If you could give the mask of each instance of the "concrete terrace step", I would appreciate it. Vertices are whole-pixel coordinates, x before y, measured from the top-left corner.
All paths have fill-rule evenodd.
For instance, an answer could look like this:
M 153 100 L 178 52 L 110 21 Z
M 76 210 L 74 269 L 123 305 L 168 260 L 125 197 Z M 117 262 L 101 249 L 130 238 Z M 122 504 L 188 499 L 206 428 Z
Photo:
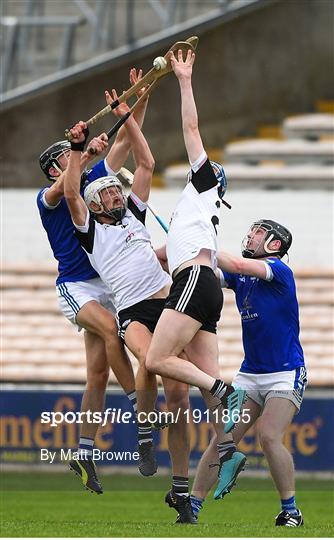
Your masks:
M 334 139 L 334 114 L 324 114 L 318 113 L 316 114 L 310 114 L 294 116 L 286 118 L 283 122 L 282 128 L 284 136 L 288 138 L 320 139 L 325 136 L 332 136 Z
M 241 163 L 224 163 L 224 168 L 228 182 L 228 189 L 254 188 L 259 189 L 273 188 L 280 189 L 284 188 L 295 189 L 334 189 L 334 173 L 332 165 L 319 165 L 314 163 L 306 164 L 291 165 L 267 163 L 260 165 Z M 171 187 L 183 187 L 186 178 L 189 171 L 189 164 L 185 163 L 168 167 L 164 172 L 164 181 L 166 186 Z
M 231 143 L 224 147 L 224 158 L 227 163 L 239 163 L 258 164 L 264 161 L 280 161 L 291 164 L 298 164 L 313 163 L 317 164 L 330 165 L 334 163 L 334 141 L 321 141 L 313 142 L 301 139 L 279 140 L 264 140 L 253 140 Z
M 83 334 L 76 332 L 75 328 L 65 319 L 59 311 L 54 285 L 55 269 L 53 265 L 27 264 L 6 264 L 1 266 L 3 271 L 1 283 L 3 299 L 3 317 L 0 328 L 2 337 L 1 352 L 2 362 L 1 379 L 7 381 L 84 382 L 86 375 Z M 331 383 L 334 374 L 333 359 L 333 274 L 329 270 L 307 269 L 295 273 L 300 306 L 301 324 L 301 339 L 308 366 L 310 385 L 327 385 Z M 233 291 L 226 291 L 224 308 L 218 330 L 221 376 L 227 380 L 231 380 L 238 369 L 243 358 L 240 319 L 235 303 Z M 137 368 L 137 361 L 131 357 L 135 371 Z M 110 382 L 116 382 L 114 375 L 110 374 Z

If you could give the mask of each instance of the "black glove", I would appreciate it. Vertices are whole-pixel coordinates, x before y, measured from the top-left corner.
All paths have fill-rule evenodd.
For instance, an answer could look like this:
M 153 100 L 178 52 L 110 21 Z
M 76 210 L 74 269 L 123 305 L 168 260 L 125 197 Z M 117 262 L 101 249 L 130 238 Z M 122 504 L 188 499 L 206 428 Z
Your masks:
M 71 141 L 70 143 L 71 145 L 71 150 L 74 151 L 78 151 L 83 152 L 89 135 L 89 129 L 87 128 L 86 127 L 83 131 L 85 137 L 84 141 L 80 142 L 81 143 Z

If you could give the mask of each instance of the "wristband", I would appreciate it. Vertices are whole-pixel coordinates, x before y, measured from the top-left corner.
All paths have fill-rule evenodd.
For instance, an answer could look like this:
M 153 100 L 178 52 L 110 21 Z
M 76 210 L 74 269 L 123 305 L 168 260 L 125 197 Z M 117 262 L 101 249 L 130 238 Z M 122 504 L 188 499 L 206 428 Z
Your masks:
M 85 137 L 84 141 L 80 142 L 74 142 L 72 141 L 70 142 L 72 151 L 78 151 L 83 152 L 89 135 L 89 129 L 87 128 L 86 127 L 83 131 L 83 133 Z

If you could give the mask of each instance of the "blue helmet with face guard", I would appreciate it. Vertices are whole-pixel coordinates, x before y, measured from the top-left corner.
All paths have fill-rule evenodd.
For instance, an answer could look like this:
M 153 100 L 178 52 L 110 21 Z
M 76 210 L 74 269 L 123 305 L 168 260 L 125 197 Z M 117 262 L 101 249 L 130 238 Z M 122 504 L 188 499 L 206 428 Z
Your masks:
M 223 204 L 228 208 L 231 209 L 231 205 L 223 199 L 227 189 L 227 181 L 224 170 L 221 164 L 217 162 L 213 161 L 210 161 L 212 167 L 218 181 L 218 195 Z
M 217 162 L 213 161 L 210 161 L 211 165 L 213 169 L 219 184 L 218 189 L 218 194 L 220 199 L 222 200 L 226 192 L 227 186 L 227 181 L 224 170 L 222 166 L 222 165 Z

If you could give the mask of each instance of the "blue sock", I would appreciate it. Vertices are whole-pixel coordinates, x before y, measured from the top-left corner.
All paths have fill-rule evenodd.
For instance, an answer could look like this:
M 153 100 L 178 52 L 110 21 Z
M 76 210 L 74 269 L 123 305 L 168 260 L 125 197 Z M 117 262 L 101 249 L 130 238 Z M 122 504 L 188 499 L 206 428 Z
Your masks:
M 281 507 L 283 511 L 286 511 L 293 515 L 296 514 L 294 515 L 298 514 L 298 512 L 295 501 L 295 497 L 293 496 L 288 499 L 281 499 Z
M 80 437 L 79 442 L 78 451 L 80 454 L 82 459 L 92 458 L 93 451 L 94 445 L 94 439 L 93 439 L 86 437 Z
M 136 414 L 137 410 L 137 404 L 136 391 L 134 390 L 132 391 L 127 393 L 127 396 L 131 403 L 134 411 Z
M 196 497 L 197 496 L 191 495 L 190 496 L 192 510 L 196 518 L 197 517 L 198 517 L 199 512 L 202 508 L 203 507 L 204 499 Z

